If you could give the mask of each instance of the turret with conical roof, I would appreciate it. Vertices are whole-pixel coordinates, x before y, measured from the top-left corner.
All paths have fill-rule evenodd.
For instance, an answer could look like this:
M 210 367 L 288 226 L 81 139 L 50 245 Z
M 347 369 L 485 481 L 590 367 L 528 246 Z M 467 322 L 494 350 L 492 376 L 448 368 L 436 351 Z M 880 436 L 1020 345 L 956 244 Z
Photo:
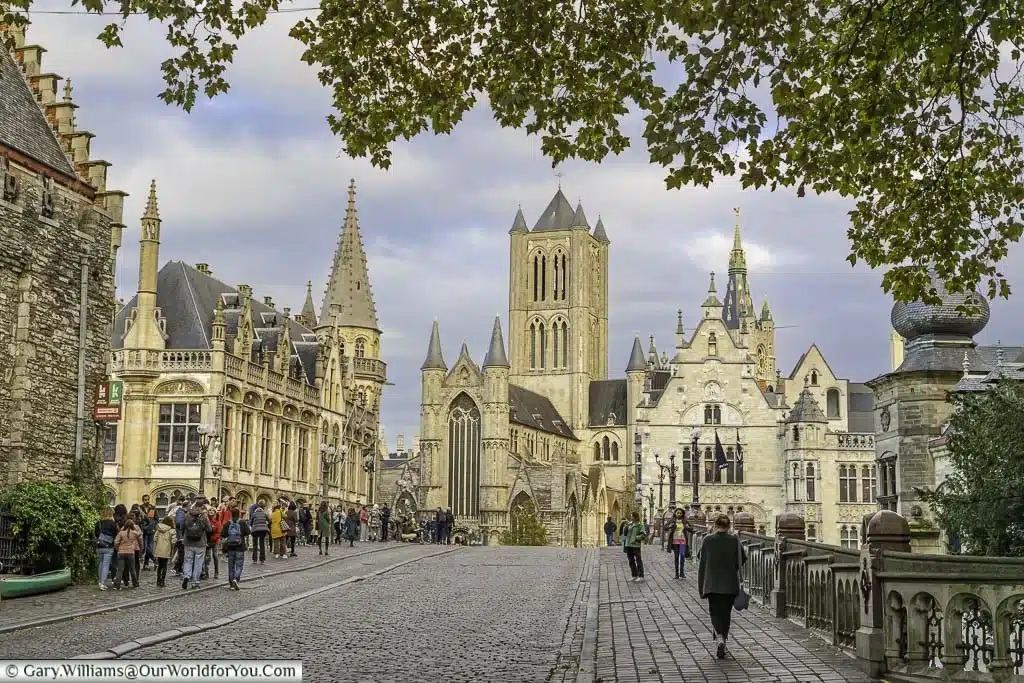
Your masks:
M 154 350 L 166 348 L 166 336 L 157 321 L 157 294 L 161 229 L 161 219 L 159 213 L 155 179 L 151 184 L 144 212 L 140 220 L 141 230 L 139 256 L 139 274 L 135 313 L 132 317 L 132 323 L 124 338 L 124 348 L 150 349 Z
M 528 232 L 528 228 L 526 222 L 521 206 L 517 210 L 510 233 L 524 233 Z
M 640 340 L 639 335 L 636 335 L 629 360 L 625 370 L 627 374 L 637 372 L 646 372 L 647 368 L 647 363 Z
M 508 368 L 509 366 L 504 344 L 501 326 L 500 316 L 496 315 L 493 326 L 489 346 L 484 358 L 483 368 L 497 367 Z
M 601 242 L 606 243 L 610 242 L 606 232 L 602 217 L 599 215 L 593 234 L 594 238 Z
M 590 227 L 585 214 L 581 201 L 579 201 L 575 210 L 571 227 L 585 229 L 589 231 Z
M 426 356 L 423 364 L 420 370 L 440 370 L 446 372 L 448 368 L 443 358 L 442 347 L 440 339 L 438 321 L 434 319 Z

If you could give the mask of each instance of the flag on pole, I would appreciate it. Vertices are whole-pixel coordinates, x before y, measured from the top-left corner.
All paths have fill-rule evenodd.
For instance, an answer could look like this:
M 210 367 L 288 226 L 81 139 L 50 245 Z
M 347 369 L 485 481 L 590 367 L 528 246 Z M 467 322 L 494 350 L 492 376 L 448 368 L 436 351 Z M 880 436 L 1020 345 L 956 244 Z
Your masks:
M 716 466 L 718 470 L 723 470 L 727 468 L 729 463 L 728 462 L 725 451 L 716 429 L 715 434 L 715 456 Z
M 737 428 L 736 435 L 736 443 L 735 447 L 736 449 L 736 460 L 738 464 L 742 464 L 743 460 L 743 453 L 742 446 L 740 442 L 740 436 Z

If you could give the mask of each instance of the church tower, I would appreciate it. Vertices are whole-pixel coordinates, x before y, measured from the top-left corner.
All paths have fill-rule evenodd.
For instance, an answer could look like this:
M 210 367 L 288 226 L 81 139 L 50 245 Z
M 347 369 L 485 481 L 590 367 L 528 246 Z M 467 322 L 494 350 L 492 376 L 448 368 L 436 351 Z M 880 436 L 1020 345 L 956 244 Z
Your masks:
M 574 431 L 588 426 L 589 382 L 606 378 L 608 369 L 608 260 L 610 243 L 600 216 L 592 229 L 580 202 L 574 211 L 560 187 L 531 231 L 521 209 L 517 212 L 510 233 L 509 338 L 510 356 L 509 382 L 546 396 Z
M 369 278 L 367 260 L 360 231 L 355 203 L 355 180 L 349 185 L 347 210 L 318 320 L 311 320 L 319 339 L 330 335 L 338 345 L 339 354 L 350 364 L 345 373 L 354 373 L 355 389 L 359 401 L 375 412 L 379 411 L 381 393 L 386 381 L 386 367 L 380 358 L 380 342 L 381 334 Z M 304 306 L 303 317 L 316 318 Z
M 163 318 L 157 303 L 157 293 L 161 223 L 158 208 L 155 179 L 151 185 L 144 213 L 140 222 L 141 227 L 138 286 L 135 308 L 131 315 L 129 325 L 124 337 L 123 349 L 163 350 L 166 346 L 166 335 L 163 325 Z

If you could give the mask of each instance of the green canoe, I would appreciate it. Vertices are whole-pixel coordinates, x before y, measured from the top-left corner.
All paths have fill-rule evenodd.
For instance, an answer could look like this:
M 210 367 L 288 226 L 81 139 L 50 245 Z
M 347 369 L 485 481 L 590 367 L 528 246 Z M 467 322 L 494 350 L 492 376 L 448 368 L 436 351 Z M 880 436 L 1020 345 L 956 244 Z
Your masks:
M 33 575 L 0 575 L 0 600 L 4 600 L 56 591 L 71 585 L 71 570 L 66 568 L 61 570 Z

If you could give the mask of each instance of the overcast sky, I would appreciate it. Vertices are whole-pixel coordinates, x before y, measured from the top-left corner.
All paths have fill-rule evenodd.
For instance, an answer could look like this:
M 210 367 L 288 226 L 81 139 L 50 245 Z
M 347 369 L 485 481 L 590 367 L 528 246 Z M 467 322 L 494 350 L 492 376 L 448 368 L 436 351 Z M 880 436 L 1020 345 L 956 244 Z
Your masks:
M 357 179 L 358 207 L 391 382 L 384 399 L 383 423 L 390 444 L 398 432 L 410 437 L 418 431 L 419 372 L 433 319 L 438 318 L 447 362 L 453 363 L 464 338 L 479 363 L 485 351 L 494 314 L 500 313 L 507 330 L 508 231 L 520 202 L 531 227 L 556 190 L 558 181 L 534 138 L 498 128 L 486 110 L 477 111 L 449 138 L 424 137 L 396 148 L 392 170 L 384 172 L 343 156 L 325 121 L 331 103 L 314 70 L 300 62 L 301 47 L 286 31 L 302 14 L 283 14 L 243 41 L 229 76 L 231 93 L 199 104 L 189 115 L 156 99 L 163 86 L 158 64 L 169 54 L 161 27 L 130 17 L 122 49 L 109 51 L 94 38 L 109 17 L 36 14 L 27 41 L 45 46 L 44 71 L 72 77 L 79 126 L 94 133 L 93 157 L 111 161 L 108 187 L 127 191 L 125 236 L 118 263 L 119 296 L 130 297 L 136 288 L 139 224 L 149 180 L 156 177 L 163 221 L 161 258 L 209 263 L 215 275 L 231 284 L 249 283 L 257 296 L 272 295 L 279 306 L 301 307 L 307 279 L 313 281 L 318 310 L 342 221 L 349 178 Z M 592 224 L 601 214 L 611 241 L 610 373 L 621 377 L 634 335 L 655 335 L 661 348 L 672 347 L 677 308 L 690 331 L 706 294 L 709 270 L 726 273 L 735 208 L 740 207 L 752 289 L 758 307 L 767 295 L 776 321 L 778 364 L 785 374 L 811 343 L 817 343 L 838 375 L 861 382 L 887 371 L 890 300 L 880 290 L 881 274 L 847 265 L 847 203 L 838 198 L 744 191 L 732 179 L 720 179 L 709 189 L 665 190 L 662 170 L 648 164 L 642 147 L 599 165 L 572 162 L 562 167 L 564 192 L 574 204 L 580 198 Z M 1023 292 L 1011 300 L 994 302 L 992 320 L 978 341 L 1024 342 Z M 1024 251 L 1015 247 L 1003 272 L 1024 274 Z M 68 10 L 68 1 L 47 0 L 35 8 Z

